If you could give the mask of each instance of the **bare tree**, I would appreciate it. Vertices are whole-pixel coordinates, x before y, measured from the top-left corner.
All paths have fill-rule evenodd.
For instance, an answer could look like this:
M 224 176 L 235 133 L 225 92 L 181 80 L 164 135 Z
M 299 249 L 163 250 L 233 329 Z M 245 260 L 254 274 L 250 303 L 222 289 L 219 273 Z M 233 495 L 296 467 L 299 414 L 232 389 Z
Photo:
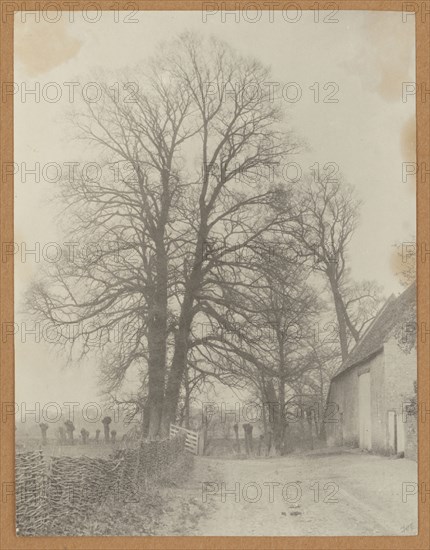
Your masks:
M 84 428 L 82 428 L 80 432 L 81 433 L 82 443 L 82 444 L 86 445 L 88 443 L 89 435 L 89 431 Z
M 67 204 L 66 214 L 73 215 L 67 231 L 71 241 L 102 243 L 94 248 L 90 257 L 77 257 L 52 267 L 48 285 L 41 283 L 34 286 L 29 296 L 29 304 L 34 311 L 62 330 L 69 325 L 79 325 L 71 340 L 74 345 L 81 345 L 82 354 L 88 353 L 95 338 L 99 346 L 108 348 L 102 358 L 103 378 L 107 392 L 119 388 L 129 368 L 137 365 L 147 373 L 148 399 L 144 420 L 150 436 L 155 436 L 159 428 L 164 395 L 169 290 L 168 260 L 171 224 L 175 220 L 171 210 L 172 202 L 178 201 L 180 160 L 179 148 L 194 132 L 187 123 L 191 97 L 159 68 L 153 65 L 141 79 L 142 87 L 134 93 L 132 103 L 123 103 L 107 85 L 103 85 L 103 101 L 97 104 L 87 103 L 84 110 L 73 117 L 81 138 L 95 145 L 106 167 L 100 179 L 73 175 L 64 182 L 61 199 Z M 113 333 L 117 337 L 111 346 Z M 52 293 L 52 281 L 56 289 Z
M 396 251 L 393 260 L 396 275 L 398 276 L 401 284 L 406 287 L 413 283 L 416 279 L 417 267 L 416 263 L 417 253 L 417 247 L 416 238 L 413 234 L 410 238 L 408 242 L 396 243 Z
M 39 426 L 41 430 L 42 438 L 42 445 L 47 445 L 47 431 L 49 427 L 46 423 L 40 423 Z
M 263 249 L 254 254 L 254 262 L 248 261 L 254 268 L 248 272 L 248 281 L 242 269 L 241 278 L 232 285 L 225 284 L 223 300 L 219 299 L 216 304 L 204 303 L 204 309 L 208 317 L 218 324 L 218 329 L 204 338 L 201 344 L 208 359 L 244 379 L 253 384 L 263 405 L 271 405 L 271 416 L 268 420 L 273 431 L 274 443 L 280 453 L 286 450 L 286 436 L 288 425 L 288 401 L 295 395 L 294 386 L 314 366 L 309 359 L 309 343 L 314 337 L 313 325 L 319 310 L 319 300 L 306 281 L 309 271 L 297 257 L 292 258 L 288 251 L 279 244 L 270 252 Z
M 344 182 L 341 178 L 335 179 L 330 175 L 318 175 L 306 177 L 295 194 L 295 203 L 287 202 L 287 208 L 292 218 L 283 229 L 286 234 L 293 238 L 292 242 L 298 254 L 310 260 L 315 271 L 323 274 L 329 286 L 335 308 L 342 359 L 346 359 L 349 349 L 349 337 L 358 342 L 361 331 L 372 318 L 380 304 L 379 288 L 372 282 L 356 285 L 350 281 L 348 265 L 348 245 L 357 226 L 360 203 L 355 196 L 352 187 Z
M 73 445 L 74 444 L 74 440 L 73 433 L 75 431 L 75 427 L 74 424 L 71 420 L 66 420 L 64 423 L 68 439 L 69 444 Z
M 112 421 L 112 418 L 108 416 L 107 416 L 102 419 L 103 429 L 104 427 L 104 433 L 105 443 L 108 443 L 110 440 L 110 425 Z
M 163 431 L 167 432 L 169 424 L 175 417 L 181 386 L 185 371 L 193 322 L 199 312 L 202 293 L 216 297 L 217 280 L 212 275 L 218 272 L 220 264 L 228 263 L 228 254 L 258 238 L 272 223 L 265 208 L 272 200 L 272 191 L 263 181 L 253 185 L 238 185 L 237 178 L 240 174 L 276 164 L 288 149 L 278 130 L 280 115 L 279 108 L 262 85 L 268 79 L 268 71 L 255 61 L 240 58 L 222 44 L 214 41 L 205 47 L 189 35 L 178 43 L 170 65 L 172 71 L 192 96 L 192 104 L 199 124 L 198 141 L 198 169 L 187 188 L 182 206 L 186 231 L 181 241 L 187 266 L 181 287 L 180 311 L 175 332 L 174 351 L 166 385 L 166 395 L 163 412 Z M 213 240 L 221 245 L 222 250 L 214 257 L 205 255 L 205 247 Z M 237 270 L 239 266 L 231 266 Z
M 191 35 L 184 35 L 177 40 L 151 62 L 131 103 L 124 103 L 107 85 L 103 86 L 103 100 L 96 104 L 89 102 L 73 118 L 82 139 L 95 146 L 105 167 L 100 178 L 73 174 L 61 188 L 61 198 L 65 205 L 66 231 L 70 241 L 97 243 L 90 255 L 73 257 L 53 265 L 28 292 L 28 309 L 58 329 L 60 345 L 70 341 L 80 358 L 96 346 L 101 362 L 105 391 L 119 391 L 129 369 L 136 369 L 144 382 L 140 390 L 146 394 L 143 434 L 155 437 L 161 430 L 167 436 L 170 423 L 175 420 L 181 388 L 187 366 L 192 325 L 200 311 L 199 295 L 203 292 L 216 298 L 220 268 L 240 271 L 240 263 L 231 261 L 231 255 L 235 248 L 248 246 L 271 226 L 277 215 L 268 210 L 274 195 L 268 181 L 237 183 L 238 176 L 276 165 L 291 148 L 281 131 L 281 110 L 264 83 L 270 80 L 268 70 L 255 61 L 238 56 L 223 44 L 216 41 L 202 41 Z M 223 242 L 223 250 L 214 258 L 205 256 L 205 247 L 212 239 Z M 65 335 L 63 329 L 78 328 Z

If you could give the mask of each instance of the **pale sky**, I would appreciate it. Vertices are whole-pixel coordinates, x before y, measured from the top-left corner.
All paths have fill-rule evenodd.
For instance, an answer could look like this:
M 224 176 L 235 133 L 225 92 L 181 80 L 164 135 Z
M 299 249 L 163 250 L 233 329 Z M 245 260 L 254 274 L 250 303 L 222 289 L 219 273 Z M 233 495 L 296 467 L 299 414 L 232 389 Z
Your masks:
M 348 182 L 352 184 L 363 202 L 360 226 L 356 232 L 350 247 L 352 274 L 356 279 L 373 279 L 383 286 L 387 295 L 400 292 L 401 288 L 391 264 L 395 242 L 409 241 L 415 232 L 415 184 L 410 177 L 405 184 L 402 180 L 402 162 L 415 162 L 415 99 L 412 95 L 402 102 L 402 83 L 415 81 L 414 39 L 414 17 L 402 22 L 401 12 L 340 11 L 336 15 L 337 23 L 323 23 L 325 13 L 320 11 L 320 22 L 314 22 L 314 12 L 304 12 L 296 23 L 285 21 L 280 12 L 273 14 L 273 23 L 264 11 L 256 24 L 240 18 L 237 23 L 231 15 L 223 21 L 220 14 L 209 16 L 204 24 L 200 12 L 163 12 L 138 12 L 132 17 L 137 23 L 126 23 L 121 12 L 117 23 L 112 12 L 103 12 L 98 22 L 88 23 L 78 13 L 72 23 L 65 12 L 57 23 L 37 22 L 30 15 L 23 24 L 20 13 L 15 18 L 15 81 L 18 86 L 15 98 L 15 162 L 20 165 L 20 171 L 15 177 L 15 243 L 27 242 L 27 249 L 34 249 L 35 243 L 64 242 L 56 227 L 53 208 L 47 202 L 56 184 L 45 181 L 42 166 L 53 161 L 60 164 L 81 159 L 85 152 L 81 144 L 70 140 L 71 130 L 64 119 L 64 114 L 70 107 L 68 82 L 80 82 L 74 93 L 78 96 L 85 84 L 95 80 L 94 73 L 99 68 L 115 71 L 136 65 L 158 50 L 160 41 L 169 39 L 186 30 L 192 30 L 224 40 L 241 53 L 251 55 L 272 68 L 273 81 L 281 84 L 294 83 L 300 87 L 301 99 L 294 103 L 286 102 L 292 129 L 306 141 L 309 150 L 294 159 L 306 170 L 315 163 L 336 163 Z M 94 363 L 87 361 L 79 367 L 64 369 L 65 359 L 45 343 L 35 343 L 31 336 L 22 344 L 20 333 L 16 339 L 16 401 L 94 401 L 98 393 Z M 15 265 L 15 300 L 17 313 L 22 306 L 22 294 L 39 265 L 29 254 L 24 263 L 17 253 Z M 29 173 L 25 182 L 21 176 L 21 162 L 29 168 L 40 162 L 40 182 Z M 337 103 L 323 102 L 324 97 L 336 89 Z M 45 101 L 43 89 L 51 100 L 59 88 L 61 96 L 58 102 Z M 314 102 L 315 82 L 320 92 L 320 101 Z M 40 97 L 36 98 L 29 91 L 40 87 Z M 57 87 L 45 85 L 57 82 Z

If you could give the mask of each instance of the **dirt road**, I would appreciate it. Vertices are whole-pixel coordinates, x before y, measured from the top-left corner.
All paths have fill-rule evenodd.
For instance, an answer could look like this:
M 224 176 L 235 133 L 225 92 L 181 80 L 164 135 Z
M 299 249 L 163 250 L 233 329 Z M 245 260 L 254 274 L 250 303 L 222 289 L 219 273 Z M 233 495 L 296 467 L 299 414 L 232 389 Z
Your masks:
M 185 487 L 181 487 L 182 511 L 182 527 L 177 524 L 171 534 L 219 536 L 252 536 L 373 535 L 414 535 L 417 531 L 416 463 L 405 459 L 395 459 L 352 452 L 339 453 L 314 453 L 267 459 L 232 460 L 197 457 L 194 472 Z

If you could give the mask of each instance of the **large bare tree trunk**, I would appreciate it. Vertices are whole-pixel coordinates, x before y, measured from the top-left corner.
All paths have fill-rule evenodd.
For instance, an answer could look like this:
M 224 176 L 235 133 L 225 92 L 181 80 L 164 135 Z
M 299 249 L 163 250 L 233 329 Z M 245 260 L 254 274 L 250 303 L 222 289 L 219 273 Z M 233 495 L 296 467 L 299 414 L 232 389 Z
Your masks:
M 142 434 L 144 438 L 147 438 L 149 433 L 149 429 L 150 415 L 149 411 L 148 398 L 147 398 L 145 403 L 144 404 L 143 409 L 142 430 Z
M 287 419 L 286 420 L 285 397 L 285 376 L 282 366 L 280 367 L 279 386 L 279 407 L 278 430 L 278 439 L 277 444 L 281 455 L 284 455 L 288 444 L 285 439 Z
M 167 260 L 167 256 L 165 252 L 162 235 L 157 247 L 157 256 L 155 290 L 148 317 L 148 348 L 149 352 L 148 369 L 148 407 L 149 417 L 148 438 L 153 439 L 159 434 L 161 422 L 165 390 L 166 363 L 167 343 L 167 309 L 168 305 L 167 288 L 168 269 Z M 164 227 L 162 232 L 164 235 Z
M 187 362 L 189 339 L 194 315 L 193 308 L 195 296 L 201 285 L 202 276 L 203 250 L 207 235 L 207 213 L 202 203 L 201 208 L 201 217 L 200 228 L 194 252 L 194 264 L 189 278 L 186 284 L 179 321 L 178 331 L 175 336 L 175 345 L 173 357 L 167 380 L 162 418 L 161 434 L 166 438 L 169 433 L 170 424 L 174 422 L 178 405 L 181 386 L 187 366 Z
M 160 427 L 164 394 L 166 351 L 165 339 L 163 337 L 163 330 L 157 327 L 163 323 L 158 320 L 149 328 L 148 333 L 153 333 L 148 339 L 150 359 L 148 362 L 148 412 L 149 416 L 148 437 L 152 439 L 158 435 Z
M 110 239 L 118 241 L 119 251 L 102 252 L 96 267 L 81 261 L 61 274 L 52 266 L 53 289 L 61 286 L 58 296 L 40 285 L 34 285 L 30 298 L 32 313 L 51 320 L 54 310 L 57 326 L 69 326 L 72 318 L 86 329 L 77 333 L 76 341 L 85 343 L 94 330 L 85 328 L 91 318 L 101 328 L 121 328 L 123 321 L 135 339 L 124 338 L 108 347 L 102 365 L 108 391 L 122 390 L 127 370 L 136 366 L 148 382 L 143 428 L 148 437 L 168 435 L 170 422 L 174 421 L 185 371 L 196 302 L 213 301 L 225 277 L 231 278 L 225 267 L 229 263 L 235 274 L 241 270 L 240 263 L 233 259 L 238 244 L 246 250 L 272 226 L 272 215 L 268 216 L 273 193 L 268 179 L 259 190 L 250 185 L 238 190 L 237 175 L 259 173 L 259 168 L 276 167 L 282 157 L 295 147 L 279 131 L 281 101 L 272 102 L 270 91 L 248 94 L 249 82 L 266 82 L 270 71 L 253 60 L 242 59 L 223 44 L 212 41 L 208 45 L 188 35 L 172 43 L 169 55 L 156 56 L 145 76 L 145 85 L 128 107 L 118 101 L 107 84 L 103 85 L 107 100 L 98 106 L 88 104 L 86 111 L 77 117 L 77 126 L 90 143 L 95 143 L 121 167 L 113 176 L 97 183 L 81 177 L 61 188 L 66 204 L 75 208 L 77 228 L 85 238 L 109 235 Z M 173 347 L 168 339 L 167 304 L 175 312 L 179 301 L 181 309 Z M 194 138 L 202 143 L 196 181 L 189 181 L 195 154 L 187 145 Z M 222 249 L 203 262 L 203 249 L 209 233 L 214 240 L 223 239 Z M 177 278 L 182 262 L 190 254 L 194 263 L 190 274 Z M 214 274 L 209 295 L 202 299 L 202 280 Z M 233 98 L 227 98 L 224 90 L 225 78 L 235 82 Z M 91 284 L 90 296 L 81 296 L 78 280 Z M 167 373 L 167 350 L 172 350 L 172 361 Z M 206 82 L 212 82 L 218 94 L 211 92 Z M 127 166 L 131 166 L 133 177 L 129 177 Z M 128 252 L 136 253 L 131 262 Z
M 185 371 L 184 376 L 185 396 L 185 400 L 183 412 L 183 418 L 186 430 L 190 428 L 190 388 L 189 383 L 188 368 L 186 368 Z
M 345 361 L 348 355 L 348 350 L 347 327 L 344 312 L 343 304 L 341 295 L 338 286 L 337 282 L 333 273 L 329 270 L 328 275 L 330 286 L 333 296 L 337 320 L 339 333 L 339 339 L 341 350 L 342 361 Z
M 192 294 L 185 297 L 180 318 L 178 331 L 175 337 L 175 349 L 167 381 L 164 399 L 164 406 L 162 412 L 162 418 L 161 433 L 164 437 L 168 436 L 170 424 L 174 423 L 179 400 L 180 390 L 187 363 L 188 345 L 188 340 L 190 332 L 192 319 L 192 310 L 193 301 Z
M 282 435 L 281 432 L 282 429 L 281 424 L 281 412 L 280 401 L 277 394 L 272 379 L 266 379 L 264 384 L 265 386 L 265 393 L 267 401 L 269 414 L 268 415 L 268 422 L 269 426 L 268 429 L 270 440 L 273 433 L 273 444 L 277 453 L 280 453 L 280 443 Z

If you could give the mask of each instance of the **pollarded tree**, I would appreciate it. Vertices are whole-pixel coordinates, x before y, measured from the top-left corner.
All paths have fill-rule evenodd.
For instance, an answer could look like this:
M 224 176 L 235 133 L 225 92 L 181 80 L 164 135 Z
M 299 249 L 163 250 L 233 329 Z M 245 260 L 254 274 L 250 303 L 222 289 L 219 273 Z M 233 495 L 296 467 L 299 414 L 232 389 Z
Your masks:
M 112 418 L 108 416 L 107 416 L 102 419 L 102 422 L 104 430 L 104 435 L 105 441 L 107 444 L 110 440 L 110 425 L 112 421 Z
M 42 444 L 45 445 L 47 444 L 47 431 L 49 427 L 46 423 L 40 423 L 39 426 L 41 430 L 42 438 Z
M 86 445 L 88 443 L 89 433 L 85 428 L 82 428 L 80 434 L 81 432 L 82 444 Z
M 68 439 L 70 445 L 74 443 L 74 439 L 73 432 L 75 431 L 75 427 L 73 422 L 70 420 L 66 420 L 64 423 Z
M 66 437 L 65 430 L 61 425 L 58 429 L 58 436 L 60 445 L 62 445 L 66 444 Z

